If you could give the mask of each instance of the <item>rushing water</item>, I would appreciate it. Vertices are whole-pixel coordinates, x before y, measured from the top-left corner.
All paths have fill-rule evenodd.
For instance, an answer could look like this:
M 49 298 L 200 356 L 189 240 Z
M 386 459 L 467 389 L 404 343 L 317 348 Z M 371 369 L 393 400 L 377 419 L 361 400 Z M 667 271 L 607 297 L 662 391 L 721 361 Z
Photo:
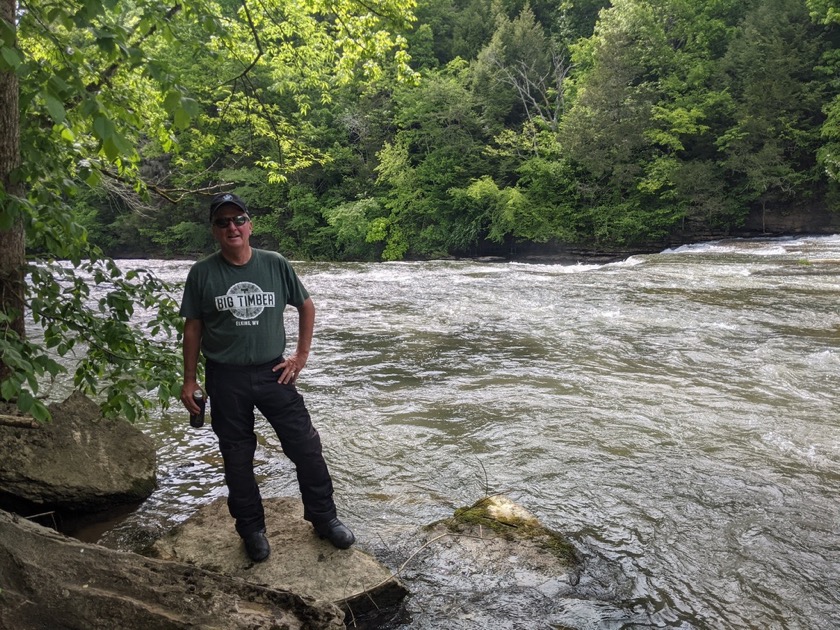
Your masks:
M 526 584 L 453 581 L 433 570 L 408 572 L 410 628 L 814 628 L 840 628 L 840 428 L 836 403 L 840 384 L 840 237 L 716 242 L 603 265 L 544 265 L 458 261 L 374 264 L 296 263 L 318 309 L 314 350 L 299 384 L 320 431 L 334 478 L 341 517 L 356 530 L 360 547 L 395 569 L 420 546 L 419 528 L 488 493 L 504 492 L 574 542 L 587 563 L 573 596 L 559 596 Z M 159 489 L 138 511 L 102 538 L 104 545 L 135 548 L 188 517 L 200 505 L 226 493 L 211 430 L 190 430 L 185 412 L 178 409 L 142 426 L 159 442 Z M 297 495 L 293 470 L 266 431 L 257 455 L 264 496 Z M 142 262 L 170 281 L 183 281 L 190 262 Z

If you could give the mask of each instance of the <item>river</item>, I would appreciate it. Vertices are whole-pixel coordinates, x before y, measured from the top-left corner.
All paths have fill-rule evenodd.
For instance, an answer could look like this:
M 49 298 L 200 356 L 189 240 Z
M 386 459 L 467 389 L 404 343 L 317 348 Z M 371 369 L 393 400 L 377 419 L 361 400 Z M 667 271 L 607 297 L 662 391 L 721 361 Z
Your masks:
M 840 236 L 718 241 L 600 265 L 557 265 L 455 261 L 365 264 L 296 262 L 296 267 L 318 308 L 314 350 L 299 384 L 321 434 L 334 478 L 340 515 L 356 532 L 360 546 L 394 569 L 419 547 L 419 528 L 489 493 L 504 492 L 572 541 L 587 562 L 574 597 L 557 597 L 526 585 L 455 582 L 434 572 L 410 574 L 407 628 L 756 628 L 823 629 L 840 627 L 840 427 L 837 404 L 840 379 Z M 159 443 L 159 488 L 136 512 L 102 537 L 103 544 L 126 549 L 136 548 L 187 518 L 199 505 L 226 494 L 212 431 L 190 429 L 185 412 L 176 408 L 140 426 Z M 264 496 L 297 495 L 295 477 L 276 440 L 265 431 L 256 458 Z M 165 280 L 184 281 L 190 262 L 123 261 L 152 268 Z M 296 331 L 293 310 L 287 326 Z

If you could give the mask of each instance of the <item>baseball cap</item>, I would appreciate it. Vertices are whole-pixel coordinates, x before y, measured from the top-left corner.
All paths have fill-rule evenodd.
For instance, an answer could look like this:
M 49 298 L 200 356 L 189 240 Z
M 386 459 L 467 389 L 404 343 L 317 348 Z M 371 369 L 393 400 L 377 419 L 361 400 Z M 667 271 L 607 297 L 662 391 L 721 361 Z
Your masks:
M 250 217 L 250 214 L 246 204 L 240 197 L 232 193 L 220 193 L 215 195 L 211 200 L 209 217 L 211 222 L 216 211 L 221 207 L 225 205 L 231 204 L 236 206 Z

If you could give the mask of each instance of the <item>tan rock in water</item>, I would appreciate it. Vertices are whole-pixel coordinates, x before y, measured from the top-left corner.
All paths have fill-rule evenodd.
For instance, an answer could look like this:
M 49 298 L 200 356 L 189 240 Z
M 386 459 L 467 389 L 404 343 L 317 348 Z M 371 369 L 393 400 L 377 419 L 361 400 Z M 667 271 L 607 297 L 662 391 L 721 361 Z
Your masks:
M 221 498 L 200 508 L 193 516 L 153 544 L 149 553 L 159 558 L 184 562 L 216 572 L 337 604 L 346 612 L 349 619 L 376 608 L 383 609 L 393 607 L 407 594 L 405 587 L 390 571 L 371 556 L 359 549 L 359 543 L 347 550 L 340 550 L 317 537 L 310 523 L 304 520 L 302 507 L 299 498 L 272 498 L 263 500 L 266 516 L 266 534 L 271 546 L 271 554 L 267 560 L 256 564 L 248 558 L 228 511 L 225 498 Z
M 580 560 L 575 549 L 563 535 L 543 526 L 533 514 L 503 495 L 496 495 L 483 498 L 470 506 L 457 509 L 451 517 L 425 527 L 426 544 L 430 546 L 421 561 L 447 576 L 447 582 L 454 590 L 471 592 L 479 599 L 483 583 L 503 584 L 508 588 L 530 587 L 549 597 L 557 597 L 569 595 L 579 578 Z M 420 571 L 425 570 L 421 562 Z

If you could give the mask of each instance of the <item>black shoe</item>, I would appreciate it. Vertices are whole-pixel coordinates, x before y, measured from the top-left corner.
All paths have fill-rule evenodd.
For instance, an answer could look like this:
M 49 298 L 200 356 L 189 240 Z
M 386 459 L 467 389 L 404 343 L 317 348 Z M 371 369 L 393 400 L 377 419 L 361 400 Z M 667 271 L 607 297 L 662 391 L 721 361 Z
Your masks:
M 327 538 L 336 548 L 343 549 L 348 549 L 355 541 L 355 537 L 351 530 L 346 526 L 337 518 L 333 518 L 332 520 L 314 525 L 315 530 L 320 539 Z
M 243 539 L 247 555 L 255 562 L 260 562 L 266 559 L 270 553 L 270 546 L 263 530 L 246 535 Z

